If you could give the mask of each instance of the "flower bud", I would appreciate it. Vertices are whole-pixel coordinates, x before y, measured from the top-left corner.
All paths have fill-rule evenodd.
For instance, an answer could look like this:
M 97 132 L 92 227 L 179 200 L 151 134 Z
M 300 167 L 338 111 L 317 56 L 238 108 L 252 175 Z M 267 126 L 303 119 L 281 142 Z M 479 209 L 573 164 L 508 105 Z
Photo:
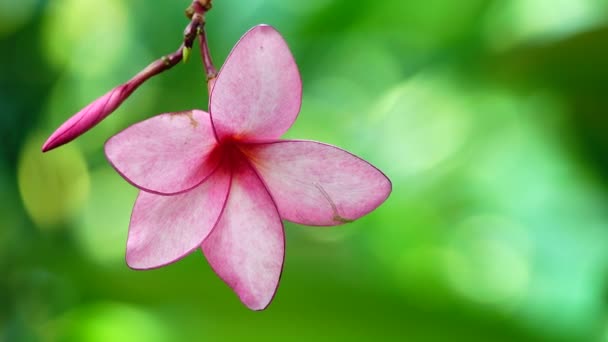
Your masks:
M 101 97 L 97 99 L 81 110 L 60 126 L 48 139 L 42 147 L 42 151 L 46 152 L 69 142 L 78 137 L 92 128 L 118 108 L 143 81 L 137 77 L 132 80 L 113 89 Z

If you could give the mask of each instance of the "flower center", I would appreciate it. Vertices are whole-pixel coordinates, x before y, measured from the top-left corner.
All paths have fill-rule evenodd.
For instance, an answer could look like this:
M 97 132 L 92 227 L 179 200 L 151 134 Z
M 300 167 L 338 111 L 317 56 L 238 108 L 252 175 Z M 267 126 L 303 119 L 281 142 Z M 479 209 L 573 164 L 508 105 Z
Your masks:
M 237 166 L 239 164 L 244 160 L 245 156 L 241 150 L 240 151 L 239 144 L 235 141 L 229 140 L 225 140 L 219 144 L 217 148 L 218 152 L 222 159 L 222 162 L 228 164 L 230 168 L 234 170 Z

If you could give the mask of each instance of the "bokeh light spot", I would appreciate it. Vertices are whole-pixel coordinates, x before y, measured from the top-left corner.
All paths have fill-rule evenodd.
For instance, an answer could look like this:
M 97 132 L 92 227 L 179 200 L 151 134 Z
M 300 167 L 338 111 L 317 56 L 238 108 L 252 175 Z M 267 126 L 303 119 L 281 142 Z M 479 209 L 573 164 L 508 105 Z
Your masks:
M 80 219 L 81 224 L 74 229 L 74 233 L 84 253 L 88 255 L 92 260 L 102 265 L 110 264 L 123 266 L 127 234 L 131 212 L 138 190 L 126 183 L 111 167 L 107 166 L 91 174 L 92 184 L 92 192 L 90 197 L 83 209 Z
M 45 138 L 37 137 L 28 139 L 20 155 L 18 166 L 18 183 L 22 201 L 29 215 L 36 224 L 41 227 L 52 227 L 61 223 L 65 223 L 73 214 L 79 210 L 89 194 L 89 175 L 86 163 L 80 151 L 74 145 L 67 145 L 49 153 L 43 154 L 40 149 Z
M 486 37 L 490 45 L 498 49 L 504 49 L 527 40 L 533 40 L 539 42 L 557 39 L 580 31 L 587 30 L 599 25 L 608 19 L 608 2 L 601 0 L 515 0 L 511 1 L 495 1 L 489 10 L 486 19 Z
M 395 179 L 416 176 L 437 166 L 451 157 L 461 148 L 468 138 L 470 122 L 470 114 L 467 108 L 467 104 L 452 86 L 431 76 L 420 75 L 392 89 L 381 98 L 369 115 L 370 125 L 361 125 L 361 137 L 367 138 L 359 140 L 369 146 L 377 146 L 376 153 L 382 160 L 381 165 L 386 165 L 386 172 Z
M 58 340 L 63 341 L 101 342 L 114 341 L 141 341 L 152 342 L 171 341 L 170 334 L 161 319 L 148 310 L 144 310 L 137 307 L 122 303 L 110 302 L 102 302 L 80 307 L 67 313 L 57 322 Z
M 93 77 L 111 71 L 127 47 L 130 40 L 129 29 L 127 22 L 127 10 L 123 2 L 118 0 L 96 1 L 68 0 L 57 0 L 50 2 L 44 17 L 42 42 L 47 53 L 45 55 L 53 65 L 59 68 L 67 68 L 75 74 Z
M 506 218 L 490 216 L 475 216 L 465 221 L 454 233 L 451 238 L 450 248 L 453 252 L 450 257 L 444 260 L 445 270 L 448 282 L 454 290 L 466 298 L 480 303 L 506 305 L 513 305 L 519 302 L 527 292 L 530 269 L 529 255 L 530 244 L 525 230 Z

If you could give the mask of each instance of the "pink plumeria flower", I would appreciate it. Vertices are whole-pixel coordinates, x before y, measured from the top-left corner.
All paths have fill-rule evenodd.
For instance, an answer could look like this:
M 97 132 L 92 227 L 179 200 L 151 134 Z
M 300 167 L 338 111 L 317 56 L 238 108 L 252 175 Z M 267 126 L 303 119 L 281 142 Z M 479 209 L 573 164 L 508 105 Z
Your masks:
M 300 224 L 318 226 L 333 226 L 352 221 L 372 211 L 386 200 L 391 190 L 391 183 L 385 175 L 367 162 L 337 147 L 313 141 L 277 140 L 295 121 L 301 106 L 302 86 L 298 68 L 286 43 L 278 32 L 270 26 L 261 25 L 253 28 L 241 38 L 220 71 L 210 98 L 209 114 L 200 110 L 163 114 L 134 125 L 113 137 L 104 145 L 108 160 L 123 177 L 141 190 L 133 210 L 128 236 L 126 262 L 133 269 L 150 269 L 169 264 L 200 248 L 215 271 L 237 294 L 245 305 L 254 310 L 261 310 L 267 307 L 275 294 L 283 266 L 285 243 L 282 219 Z

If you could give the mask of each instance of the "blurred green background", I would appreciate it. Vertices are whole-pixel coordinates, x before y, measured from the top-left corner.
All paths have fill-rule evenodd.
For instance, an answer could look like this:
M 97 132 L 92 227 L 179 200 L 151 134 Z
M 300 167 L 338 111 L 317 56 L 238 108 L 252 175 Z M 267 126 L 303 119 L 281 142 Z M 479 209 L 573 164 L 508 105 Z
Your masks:
M 182 13 L 189 1 L 0 0 L 0 341 L 182 341 L 298 340 L 307 341 L 608 341 L 608 2 L 604 0 L 500 0 L 352 1 L 216 0 L 208 18 L 209 41 L 218 67 L 246 29 L 258 23 L 272 24 L 284 34 L 299 64 L 305 86 L 302 113 L 287 137 L 319 140 L 341 146 L 374 163 L 393 180 L 394 192 L 384 206 L 357 222 L 337 228 L 313 228 L 287 224 L 286 264 L 278 293 L 269 309 L 258 313 L 247 310 L 212 271 L 199 252 L 163 269 L 139 273 L 126 268 L 124 257 L 129 215 L 137 192 L 111 169 L 103 154 L 103 141 L 128 125 L 163 112 L 207 107 L 205 80 L 198 57 L 148 82 L 116 113 L 76 142 L 44 155 L 39 151 L 43 141 L 68 117 L 157 58 L 176 50 L 187 21 Z

